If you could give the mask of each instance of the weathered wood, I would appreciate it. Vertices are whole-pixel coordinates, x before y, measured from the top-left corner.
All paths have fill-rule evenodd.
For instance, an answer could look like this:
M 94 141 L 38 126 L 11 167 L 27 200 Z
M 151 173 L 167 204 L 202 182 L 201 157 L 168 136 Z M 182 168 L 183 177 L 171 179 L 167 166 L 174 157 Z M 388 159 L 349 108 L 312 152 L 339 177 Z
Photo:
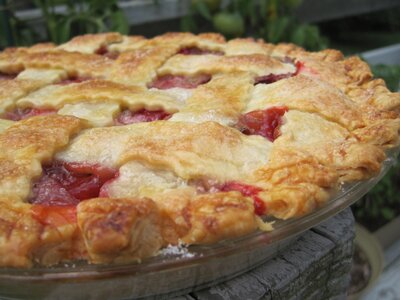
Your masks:
M 198 300 L 273 299 L 344 299 L 350 279 L 349 273 L 351 268 L 354 234 L 354 219 L 349 208 L 318 226 L 306 232 L 292 245 L 277 256 L 260 266 L 242 275 L 215 286 L 190 293 L 191 297 Z M 189 299 L 179 297 L 173 300 L 180 300 Z

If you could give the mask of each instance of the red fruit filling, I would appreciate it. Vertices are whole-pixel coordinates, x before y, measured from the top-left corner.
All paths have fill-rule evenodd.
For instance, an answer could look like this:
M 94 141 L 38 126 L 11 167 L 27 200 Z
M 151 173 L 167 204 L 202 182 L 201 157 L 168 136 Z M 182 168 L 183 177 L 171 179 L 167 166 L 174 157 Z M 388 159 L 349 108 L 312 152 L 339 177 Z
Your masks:
M 191 89 L 195 88 L 200 85 L 208 82 L 211 80 L 211 76 L 207 74 L 200 74 L 192 76 L 172 75 L 165 75 L 157 78 L 151 83 L 149 87 L 151 88 L 164 89 L 168 89 L 177 87 L 182 88 Z
M 254 85 L 260 84 L 260 83 L 264 84 L 268 84 L 273 83 L 282 79 L 288 78 L 293 76 L 295 74 L 293 73 L 284 73 L 286 74 L 281 74 L 275 75 L 277 74 L 271 74 L 257 77 L 256 76 Z
M 134 112 L 127 110 L 122 111 L 120 115 L 115 119 L 115 124 L 118 125 L 125 125 L 142 122 L 150 122 L 158 120 L 165 120 L 171 117 L 171 114 L 167 113 L 163 110 L 151 111 L 144 109 Z
M 228 182 L 224 184 L 220 187 L 220 190 L 225 192 L 232 191 L 237 191 L 241 193 L 242 195 L 253 198 L 254 203 L 255 213 L 258 215 L 264 215 L 266 212 L 266 208 L 265 204 L 262 200 L 262 199 L 258 197 L 258 193 L 263 190 L 262 189 L 257 187 L 240 183 L 232 181 L 233 182 Z
M 120 53 L 115 51 L 111 52 L 110 52 L 106 46 L 101 46 L 95 53 L 99 55 L 101 55 L 110 59 L 115 60 L 117 59 Z
M 83 77 L 75 76 L 71 76 L 66 79 L 60 81 L 55 84 L 60 85 L 65 85 L 77 83 L 80 83 L 92 79 L 89 77 Z
M 7 112 L 5 113 L 4 118 L 10 120 L 17 121 L 29 118 L 34 116 L 55 114 L 58 111 L 54 109 L 47 109 L 27 108 L 18 108 L 13 111 Z
M 9 74 L 1 73 L 0 71 L 0 81 L 3 80 L 11 80 L 16 78 L 18 74 Z
M 289 109 L 285 106 L 276 106 L 278 107 L 273 107 L 263 110 L 256 110 L 245 114 L 240 117 L 237 126 L 242 133 L 249 135 L 260 135 L 266 138 L 272 142 L 280 135 L 279 127 L 283 122 L 282 117 Z
M 254 85 L 261 84 L 270 84 L 280 80 L 292 77 L 297 75 L 305 71 L 311 72 L 310 71 L 314 72 L 309 68 L 305 67 L 304 63 L 300 61 L 298 61 L 295 63 L 291 60 L 287 62 L 289 62 L 295 65 L 296 69 L 296 71 L 292 73 L 278 74 L 271 74 L 273 73 L 266 75 L 257 77 L 256 76 Z M 289 58 L 285 58 L 285 60 L 289 60 Z
M 240 192 L 243 196 L 250 197 L 253 199 L 255 211 L 256 215 L 262 215 L 266 214 L 267 210 L 266 206 L 262 199 L 258 197 L 258 193 L 262 191 L 262 189 L 251 185 L 243 184 L 238 182 L 232 181 L 221 184 L 213 180 L 197 180 L 191 183 L 196 187 L 197 192 L 201 194 L 204 193 L 212 193 L 223 192 L 236 191 Z
M 303 62 L 299 61 L 298 60 L 295 64 L 296 68 L 296 70 L 294 74 L 294 75 L 298 75 L 299 74 L 303 71 L 304 71 L 305 67 L 305 64 Z
M 302 73 L 306 73 L 314 75 L 318 75 L 318 71 L 317 71 L 310 67 L 306 66 L 303 62 L 299 61 L 297 61 L 295 65 L 296 67 L 296 71 L 294 75 L 297 75 Z
M 119 172 L 117 172 L 112 179 L 111 179 L 104 183 L 99 192 L 99 197 L 108 198 L 109 196 L 109 187 L 119 176 Z
M 29 202 L 33 204 L 38 204 L 46 206 L 69 206 L 77 205 L 80 201 L 92 198 L 98 197 L 100 190 L 104 183 L 116 176 L 117 171 L 112 169 L 100 166 L 96 164 L 56 162 L 55 162 L 51 165 L 43 167 L 43 175 L 38 181 L 33 184 L 32 195 Z
M 197 47 L 184 47 L 186 48 L 182 48 L 178 53 L 178 54 L 189 55 L 199 55 L 208 54 L 219 55 L 223 55 L 225 54 L 221 51 L 211 50 L 201 49 Z

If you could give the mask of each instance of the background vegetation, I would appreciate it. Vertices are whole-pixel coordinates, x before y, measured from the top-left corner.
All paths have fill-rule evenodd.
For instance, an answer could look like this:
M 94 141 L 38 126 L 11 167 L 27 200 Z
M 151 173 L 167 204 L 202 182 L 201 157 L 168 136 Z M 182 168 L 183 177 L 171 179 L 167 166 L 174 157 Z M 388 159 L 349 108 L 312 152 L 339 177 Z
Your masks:
M 40 8 L 45 25 L 45 36 L 44 40 L 53 42 L 59 44 L 67 41 L 74 36 L 87 33 L 94 33 L 110 31 L 117 31 L 123 34 L 129 34 L 129 25 L 123 13 L 119 8 L 117 4 L 117 0 L 35 0 L 24 3 L 34 8 Z M 7 27 L 11 32 L 11 41 L 16 45 L 22 46 L 32 44 L 41 40 L 41 36 L 27 21 L 23 21 L 16 17 L 15 11 L 20 8 L 24 1 L 5 1 L 7 9 L 4 13 L 3 19 L 9 19 L 8 23 L 0 27 L 0 45 L 4 47 L 10 43 L 7 37 Z M 61 6 L 64 8 L 63 13 L 56 9 Z M 28 20 L 31 22 L 36 20 Z
M 238 0 L 234 0 L 228 1 L 227 5 L 222 5 L 221 0 L 193 0 L 189 14 L 182 19 L 182 30 L 195 32 L 214 31 L 220 32 L 228 38 L 243 36 L 252 36 L 258 38 L 262 38 L 272 43 L 283 42 L 291 42 L 304 47 L 310 50 L 320 50 L 325 48 L 329 45 L 327 38 L 322 37 L 317 26 L 299 22 L 294 16 L 293 11 L 301 2 L 301 0 L 262 0 L 258 1 Z

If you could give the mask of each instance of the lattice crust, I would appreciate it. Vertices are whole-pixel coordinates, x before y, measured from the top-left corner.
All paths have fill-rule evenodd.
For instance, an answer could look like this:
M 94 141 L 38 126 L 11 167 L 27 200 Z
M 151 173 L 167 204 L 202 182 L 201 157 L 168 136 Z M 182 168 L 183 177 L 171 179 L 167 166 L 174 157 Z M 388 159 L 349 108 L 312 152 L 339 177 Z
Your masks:
M 262 222 L 260 215 L 286 219 L 303 215 L 324 204 L 342 182 L 366 179 L 377 174 L 385 157 L 384 150 L 399 145 L 400 94 L 389 92 L 381 79 L 373 79 L 368 66 L 357 57 L 344 59 L 340 52 L 333 50 L 311 53 L 291 44 L 274 45 L 251 39 L 226 40 L 218 34 L 171 33 L 149 39 L 139 36 L 122 36 L 117 33 L 78 36 L 64 45 L 39 44 L 29 48 L 6 49 L 0 55 L 0 266 L 27 267 L 35 264 L 50 265 L 81 258 L 92 263 L 114 263 L 136 261 L 157 254 L 159 249 L 171 243 L 204 244 L 244 235 L 258 229 L 270 230 L 272 225 Z

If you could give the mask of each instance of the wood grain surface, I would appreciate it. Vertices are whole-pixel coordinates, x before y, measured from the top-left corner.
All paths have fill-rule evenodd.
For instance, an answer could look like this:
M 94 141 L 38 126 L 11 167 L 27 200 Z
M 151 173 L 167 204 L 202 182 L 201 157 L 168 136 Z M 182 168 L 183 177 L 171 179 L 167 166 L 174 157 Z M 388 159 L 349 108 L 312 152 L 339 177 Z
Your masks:
M 167 295 L 157 297 L 157 299 L 190 300 L 206 300 L 283 299 L 345 299 L 346 290 L 350 280 L 349 272 L 351 267 L 354 235 L 354 218 L 349 208 L 316 227 L 307 231 L 295 242 L 274 258 L 250 271 L 235 278 L 208 288 L 181 296 L 172 298 Z

